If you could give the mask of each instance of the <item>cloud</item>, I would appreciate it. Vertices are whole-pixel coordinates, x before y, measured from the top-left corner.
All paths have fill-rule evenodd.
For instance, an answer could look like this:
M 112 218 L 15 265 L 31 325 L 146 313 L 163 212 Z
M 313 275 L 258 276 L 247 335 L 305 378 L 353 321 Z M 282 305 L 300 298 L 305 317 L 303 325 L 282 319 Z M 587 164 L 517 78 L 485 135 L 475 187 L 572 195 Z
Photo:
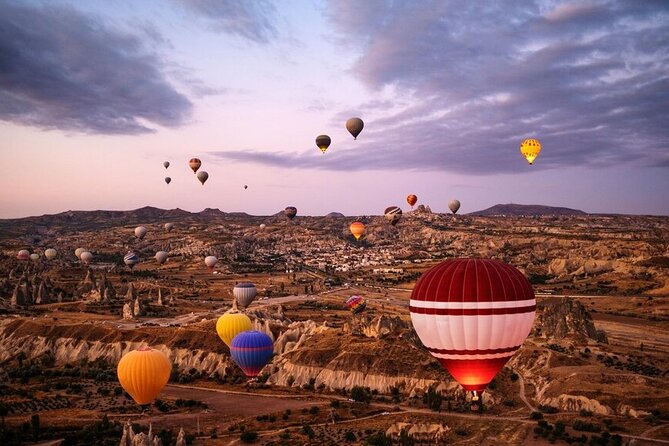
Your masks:
M 525 171 L 529 169 L 519 153 L 519 144 L 526 137 L 538 137 L 544 148 L 532 170 L 551 169 L 581 165 L 599 167 L 622 164 L 645 166 L 666 166 L 669 147 L 669 2 L 544 2 L 382 1 L 330 1 L 329 19 L 345 44 L 359 47 L 361 55 L 351 70 L 372 92 L 370 100 L 356 107 L 366 124 L 358 142 L 366 145 L 352 157 L 334 147 L 327 153 L 327 164 L 302 154 L 289 152 L 274 156 L 259 152 L 218 154 L 223 157 L 285 167 L 306 167 L 338 170 L 401 169 L 435 170 L 479 174 Z M 388 89 L 396 92 L 389 99 Z
M 0 120 L 44 128 L 96 134 L 140 134 L 154 131 L 150 126 L 155 124 L 168 127 L 177 127 L 188 121 L 192 111 L 192 105 L 188 98 L 177 91 L 166 79 L 161 61 L 142 45 L 142 36 L 125 34 L 110 28 L 101 21 L 83 14 L 71 8 L 46 5 L 33 7 L 3 0 L 0 18 Z
M 185 9 L 204 19 L 213 30 L 236 35 L 258 43 L 268 43 L 272 37 L 277 36 L 277 30 L 274 23 L 275 7 L 271 2 L 264 0 L 254 0 L 250 1 L 240 0 L 173 0 Z

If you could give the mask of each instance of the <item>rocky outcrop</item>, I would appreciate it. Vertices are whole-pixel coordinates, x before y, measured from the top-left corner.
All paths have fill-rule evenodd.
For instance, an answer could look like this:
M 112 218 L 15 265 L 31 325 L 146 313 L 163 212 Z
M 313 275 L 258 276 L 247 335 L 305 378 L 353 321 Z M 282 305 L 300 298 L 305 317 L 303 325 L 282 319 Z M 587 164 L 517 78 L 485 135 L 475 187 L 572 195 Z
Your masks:
M 133 306 L 129 303 L 128 302 L 124 304 L 122 311 L 122 316 L 123 320 L 130 320 L 134 319 Z
M 142 300 L 138 297 L 139 298 L 136 298 L 133 304 L 133 315 L 136 317 L 140 317 L 145 315 L 145 308 Z
M 85 279 L 78 285 L 77 290 L 77 296 L 82 296 L 86 295 L 90 293 L 94 290 L 97 290 L 97 287 L 94 275 L 92 270 L 88 269 Z
M 143 433 L 135 434 L 132 428 L 130 421 L 128 421 L 124 426 L 121 440 L 119 446 L 162 446 L 162 442 L 160 438 L 152 434 L 152 426 L 150 425 L 148 433 Z
M 125 300 L 131 302 L 133 302 L 137 297 L 137 293 L 135 289 L 134 284 L 130 282 L 127 289 L 125 296 Z
M 600 342 L 607 343 L 607 338 L 605 332 L 596 329 L 594 324 L 590 315 L 583 305 L 578 301 L 567 297 L 563 297 L 558 300 L 554 298 L 543 303 L 539 307 L 539 312 L 535 324 L 534 335 L 545 338 L 558 340 L 568 338 L 583 341 L 590 339 Z
M 185 446 L 187 445 L 185 437 L 185 433 L 183 429 L 183 427 L 181 427 L 178 434 L 175 446 Z
M 10 304 L 15 307 L 20 306 L 26 306 L 30 304 L 29 284 L 26 280 L 21 279 L 17 284 L 14 289 L 11 299 Z

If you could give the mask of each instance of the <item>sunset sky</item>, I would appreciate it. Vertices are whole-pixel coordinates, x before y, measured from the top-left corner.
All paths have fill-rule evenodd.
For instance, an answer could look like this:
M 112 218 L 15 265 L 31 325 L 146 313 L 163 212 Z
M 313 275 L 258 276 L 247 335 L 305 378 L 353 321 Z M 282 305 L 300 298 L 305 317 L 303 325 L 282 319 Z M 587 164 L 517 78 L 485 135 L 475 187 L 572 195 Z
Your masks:
M 321 215 L 335 210 L 348 215 L 379 214 L 390 204 L 407 209 L 406 194 L 413 193 L 434 211 L 446 212 L 449 199 L 460 199 L 463 214 L 501 203 L 538 204 L 576 208 L 589 212 L 669 215 L 669 2 L 665 1 L 351 1 L 116 0 L 94 1 L 0 1 L 0 219 L 74 210 L 129 209 L 150 206 L 200 211 L 207 207 L 266 216 L 293 204 L 301 215 Z M 519 154 L 519 142 L 528 137 L 538 138 L 544 148 L 532 167 Z M 202 187 L 186 164 L 191 157 L 201 158 L 210 180 Z M 345 120 L 359 115 L 366 126 L 356 142 L 344 128 Z M 322 132 L 333 137 L 329 151 L 323 156 L 313 141 Z

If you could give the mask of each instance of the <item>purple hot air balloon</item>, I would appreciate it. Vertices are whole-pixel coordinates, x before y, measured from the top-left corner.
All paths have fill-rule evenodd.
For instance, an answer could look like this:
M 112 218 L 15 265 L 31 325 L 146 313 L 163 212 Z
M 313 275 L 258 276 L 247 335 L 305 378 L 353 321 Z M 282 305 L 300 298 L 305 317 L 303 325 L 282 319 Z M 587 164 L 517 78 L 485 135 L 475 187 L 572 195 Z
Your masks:
M 253 378 L 257 376 L 273 355 L 273 342 L 270 336 L 260 331 L 251 330 L 240 333 L 234 337 L 231 343 L 230 348 L 231 355 L 236 364 L 240 367 L 247 377 Z

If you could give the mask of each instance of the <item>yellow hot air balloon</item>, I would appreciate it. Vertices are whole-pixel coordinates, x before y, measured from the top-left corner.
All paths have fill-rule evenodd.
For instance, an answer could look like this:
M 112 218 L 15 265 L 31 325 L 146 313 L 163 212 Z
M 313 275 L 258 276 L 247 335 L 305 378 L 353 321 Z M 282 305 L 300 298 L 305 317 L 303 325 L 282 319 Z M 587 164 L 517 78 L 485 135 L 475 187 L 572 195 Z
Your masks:
M 539 154 L 541 150 L 541 143 L 536 139 L 532 139 L 530 138 L 523 141 L 520 146 L 520 150 L 521 154 L 525 157 L 529 164 L 532 165 L 534 161 Z
M 117 368 L 117 373 L 120 384 L 129 395 L 134 399 L 137 404 L 144 405 L 152 403 L 162 390 L 169 380 L 172 366 L 166 355 L 159 351 L 148 347 L 143 347 L 137 350 L 132 351 L 124 355 L 119 362 Z
M 363 223 L 357 221 L 353 223 L 352 223 L 349 228 L 351 232 L 357 240 L 363 235 L 365 231 L 365 227 Z
M 234 337 L 241 332 L 252 330 L 252 323 L 249 317 L 242 313 L 227 313 L 220 316 L 216 324 L 216 331 L 223 342 L 224 342 L 229 348 Z

